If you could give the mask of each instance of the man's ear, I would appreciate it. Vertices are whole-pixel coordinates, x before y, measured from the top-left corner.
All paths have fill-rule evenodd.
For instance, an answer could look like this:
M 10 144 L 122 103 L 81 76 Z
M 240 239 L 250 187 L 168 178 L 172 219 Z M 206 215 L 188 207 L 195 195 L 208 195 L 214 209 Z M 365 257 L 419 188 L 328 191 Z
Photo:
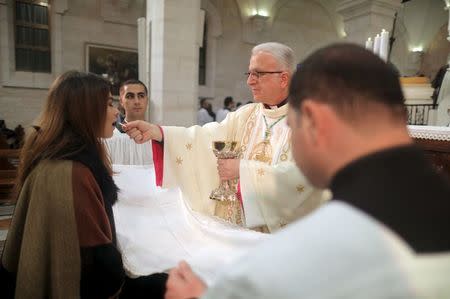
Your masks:
M 314 102 L 308 99 L 305 99 L 302 103 L 300 109 L 301 113 L 300 114 L 300 122 L 305 135 L 305 139 L 306 137 L 310 143 L 315 143 L 316 137 L 316 124 L 314 108 Z
M 305 131 L 308 136 L 313 144 L 317 146 L 322 145 L 328 133 L 329 128 L 330 124 L 329 119 L 327 115 L 329 109 L 326 104 L 311 99 L 307 99 L 303 101 L 301 109 L 301 117 L 302 125 L 305 126 Z
M 327 104 L 319 101 L 309 100 L 304 101 L 305 109 L 304 115 L 308 116 L 306 119 L 308 120 L 311 134 L 315 144 L 317 146 L 329 147 L 330 138 L 332 133 L 337 125 L 335 113 L 334 113 L 332 108 Z
M 123 94 L 119 94 L 119 102 L 122 106 L 123 108 L 124 106 L 124 95 Z
M 287 72 L 283 72 L 280 77 L 281 77 L 281 87 L 284 88 L 288 87 L 289 86 L 290 78 L 290 77 Z

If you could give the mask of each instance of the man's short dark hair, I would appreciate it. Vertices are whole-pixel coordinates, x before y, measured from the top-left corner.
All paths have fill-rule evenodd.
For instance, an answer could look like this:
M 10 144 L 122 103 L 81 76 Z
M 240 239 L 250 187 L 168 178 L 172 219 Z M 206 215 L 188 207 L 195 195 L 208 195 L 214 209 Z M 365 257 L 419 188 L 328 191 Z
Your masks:
M 405 117 L 404 97 L 400 85 L 398 75 L 395 70 L 373 53 L 355 44 L 341 43 L 328 46 L 318 50 L 304 60 L 293 76 L 290 86 L 289 95 L 289 101 L 292 108 L 299 110 L 303 100 L 307 98 L 323 102 L 332 106 L 338 114 L 348 120 L 359 116 L 364 118 L 364 112 L 375 104 L 381 104 L 388 108 L 395 117 L 400 117 L 403 121 Z
M 231 96 L 227 96 L 224 100 L 224 107 L 228 107 L 233 101 L 233 98 Z
M 148 91 L 146 85 L 141 81 L 137 79 L 130 79 L 125 81 L 120 85 L 120 89 L 118 90 L 122 90 L 123 87 L 127 85 L 135 84 L 139 84 L 143 86 L 145 90 L 146 95 L 148 95 Z

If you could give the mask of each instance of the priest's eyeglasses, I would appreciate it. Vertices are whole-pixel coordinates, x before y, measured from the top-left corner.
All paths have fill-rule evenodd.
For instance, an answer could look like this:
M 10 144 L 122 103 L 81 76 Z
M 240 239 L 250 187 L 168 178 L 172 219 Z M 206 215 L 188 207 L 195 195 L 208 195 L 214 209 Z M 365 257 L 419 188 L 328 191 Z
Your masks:
M 279 74 L 284 72 L 282 71 L 251 71 L 253 72 L 248 72 L 244 73 L 247 79 L 250 78 L 259 79 L 263 76 L 269 74 Z

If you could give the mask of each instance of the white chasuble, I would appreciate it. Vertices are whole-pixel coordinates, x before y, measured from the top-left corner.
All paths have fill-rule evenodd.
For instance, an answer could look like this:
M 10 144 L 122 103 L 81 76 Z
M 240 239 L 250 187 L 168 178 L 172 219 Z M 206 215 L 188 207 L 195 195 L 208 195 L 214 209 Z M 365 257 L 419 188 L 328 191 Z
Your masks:
M 322 203 L 329 196 L 328 192 L 316 190 L 309 185 L 292 160 L 290 141 L 290 130 L 286 123 L 288 104 L 276 109 L 264 109 L 263 105 L 259 103 L 246 105 L 235 112 L 228 113 L 227 117 L 220 123 L 209 123 L 203 126 L 193 126 L 189 128 L 177 127 L 163 127 L 164 135 L 164 155 L 163 188 L 180 187 L 184 196 L 194 210 L 210 215 L 214 215 L 216 202 L 209 198 L 211 191 L 219 185 L 219 178 L 217 168 L 217 160 L 212 151 L 212 141 L 237 141 L 243 150 L 240 168 L 240 184 L 242 195 L 244 224 L 250 228 L 267 225 L 270 231 L 274 231 L 284 225 L 311 211 Z

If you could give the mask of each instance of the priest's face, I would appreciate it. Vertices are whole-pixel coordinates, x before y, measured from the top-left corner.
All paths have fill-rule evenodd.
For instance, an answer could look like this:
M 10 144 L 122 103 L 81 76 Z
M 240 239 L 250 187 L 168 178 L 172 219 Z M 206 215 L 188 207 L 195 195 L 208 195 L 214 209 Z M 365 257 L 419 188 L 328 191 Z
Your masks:
M 263 103 L 269 105 L 277 105 L 287 96 L 287 92 L 289 77 L 287 72 L 283 71 L 277 60 L 270 54 L 266 52 L 259 52 L 251 57 L 248 72 L 247 83 L 252 92 L 254 101 Z

